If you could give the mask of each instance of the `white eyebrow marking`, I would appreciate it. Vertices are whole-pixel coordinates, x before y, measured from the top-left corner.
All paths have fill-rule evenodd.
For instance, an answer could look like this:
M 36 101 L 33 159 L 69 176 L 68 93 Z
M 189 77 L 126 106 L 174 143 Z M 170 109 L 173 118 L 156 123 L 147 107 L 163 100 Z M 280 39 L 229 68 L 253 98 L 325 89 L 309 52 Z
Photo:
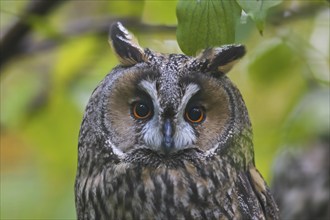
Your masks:
M 158 100 L 157 92 L 156 87 L 156 82 L 151 82 L 146 80 L 142 80 L 139 84 L 140 88 L 150 95 L 151 99 L 154 101 Z
M 144 91 L 151 97 L 154 108 L 154 115 L 158 115 L 160 109 L 159 100 L 157 93 L 156 85 L 156 81 L 151 82 L 146 80 L 142 80 L 139 84 L 139 87 Z
M 192 96 L 196 94 L 200 89 L 200 87 L 196 84 L 189 84 L 186 88 L 184 96 L 183 95 L 181 103 L 178 109 L 179 114 L 183 114 L 183 112 L 185 109 L 185 108 Z
M 152 100 L 154 108 L 154 115 L 152 119 L 144 126 L 143 131 L 144 140 L 148 147 L 152 149 L 156 149 L 160 148 L 162 140 L 162 135 L 159 122 L 158 119 L 160 109 L 159 100 L 157 93 L 156 85 L 156 81 L 151 82 L 146 80 L 142 80 L 139 84 L 139 87 L 149 95 Z
M 200 89 L 200 87 L 196 84 L 189 84 L 186 88 L 184 96 L 182 98 L 181 103 L 178 109 L 177 125 L 176 127 L 177 131 L 174 135 L 174 138 L 175 144 L 178 149 L 182 149 L 192 144 L 196 141 L 196 137 L 194 134 L 192 127 L 185 121 L 183 116 L 186 109 L 186 106 L 193 95 L 195 95 Z

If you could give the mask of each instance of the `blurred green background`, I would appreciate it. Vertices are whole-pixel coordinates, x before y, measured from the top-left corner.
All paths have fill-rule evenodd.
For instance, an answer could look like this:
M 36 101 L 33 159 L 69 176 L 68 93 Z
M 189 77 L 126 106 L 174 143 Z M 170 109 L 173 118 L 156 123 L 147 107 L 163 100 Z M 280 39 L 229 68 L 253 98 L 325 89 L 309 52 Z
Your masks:
M 85 106 L 91 93 L 98 83 L 118 62 L 108 45 L 107 36 L 111 22 L 120 20 L 138 38 L 141 46 L 165 53 L 180 53 L 175 33 L 177 23 L 175 11 L 177 1 L 59 1 L 48 13 L 36 15 L 31 10 L 38 2 L 1 0 L 0 4 L 1 44 L 7 38 L 6 45 L 1 45 L 2 49 L 6 47 L 8 51 L 1 51 L 1 142 L 1 219 L 75 219 L 74 195 L 73 190 L 77 160 L 77 142 L 79 129 Z M 273 160 L 281 149 L 289 147 L 303 147 L 329 132 L 329 1 L 309 1 L 287 0 L 269 12 L 263 36 L 260 35 L 253 22 L 244 15 L 237 27 L 236 41 L 246 45 L 248 53 L 228 75 L 240 89 L 248 107 L 254 130 L 256 165 L 269 183 L 272 176 L 271 169 Z M 23 38 L 8 37 L 8 33 L 13 30 L 14 25 L 22 21 L 32 28 L 27 32 L 18 34 Z

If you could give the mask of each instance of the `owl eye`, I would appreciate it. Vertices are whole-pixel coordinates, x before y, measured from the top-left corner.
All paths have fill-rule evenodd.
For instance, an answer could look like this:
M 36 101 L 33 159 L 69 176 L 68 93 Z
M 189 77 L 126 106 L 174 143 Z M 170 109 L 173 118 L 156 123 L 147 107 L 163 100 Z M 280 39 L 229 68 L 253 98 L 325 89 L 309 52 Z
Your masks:
M 149 107 L 146 103 L 140 102 L 135 102 L 134 104 L 133 102 L 132 114 L 135 119 L 145 119 L 149 118 L 152 114 L 152 108 Z
M 192 107 L 187 109 L 185 115 L 186 120 L 191 123 L 197 124 L 203 122 L 205 118 L 205 109 L 203 107 L 199 106 L 194 106 Z

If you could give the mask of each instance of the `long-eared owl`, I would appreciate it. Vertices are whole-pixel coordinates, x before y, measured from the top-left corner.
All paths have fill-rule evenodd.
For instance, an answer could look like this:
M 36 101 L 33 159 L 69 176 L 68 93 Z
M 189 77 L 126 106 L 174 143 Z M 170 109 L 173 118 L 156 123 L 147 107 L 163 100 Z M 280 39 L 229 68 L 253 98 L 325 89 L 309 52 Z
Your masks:
M 95 89 L 86 108 L 80 131 L 78 150 L 78 166 L 75 187 L 76 208 L 78 220 L 107 219 L 262 219 L 278 219 L 278 210 L 273 198 L 264 180 L 255 167 L 251 125 L 246 107 L 239 91 L 226 75 L 236 61 L 245 54 L 245 47 L 241 45 L 230 45 L 206 49 L 197 56 L 192 57 L 181 54 L 163 54 L 141 48 L 133 36 L 119 22 L 112 25 L 110 32 L 110 43 L 121 64 L 114 68 Z

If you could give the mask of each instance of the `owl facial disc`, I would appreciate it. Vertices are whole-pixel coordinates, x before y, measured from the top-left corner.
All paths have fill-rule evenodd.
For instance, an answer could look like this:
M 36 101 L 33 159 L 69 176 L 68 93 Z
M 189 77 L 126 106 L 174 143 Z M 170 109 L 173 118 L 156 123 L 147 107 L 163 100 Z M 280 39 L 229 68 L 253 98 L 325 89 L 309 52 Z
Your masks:
M 121 64 L 109 76 L 113 82 L 109 91 L 109 98 L 106 127 L 110 129 L 111 137 L 111 143 L 113 153 L 121 157 L 137 149 L 148 149 L 160 154 L 169 155 L 190 148 L 198 148 L 207 152 L 211 149 L 217 149 L 223 136 L 229 136 L 229 123 L 236 120 L 230 111 L 234 110 L 233 94 L 231 86 L 227 88 L 226 84 L 230 84 L 225 75 L 230 70 L 237 60 L 245 54 L 245 47 L 241 45 L 227 45 L 220 47 L 204 49 L 197 57 L 192 57 L 181 54 L 166 54 L 156 53 L 148 49 L 143 49 L 133 35 L 129 33 L 121 23 L 118 22 L 112 25 L 110 32 L 110 43 Z

